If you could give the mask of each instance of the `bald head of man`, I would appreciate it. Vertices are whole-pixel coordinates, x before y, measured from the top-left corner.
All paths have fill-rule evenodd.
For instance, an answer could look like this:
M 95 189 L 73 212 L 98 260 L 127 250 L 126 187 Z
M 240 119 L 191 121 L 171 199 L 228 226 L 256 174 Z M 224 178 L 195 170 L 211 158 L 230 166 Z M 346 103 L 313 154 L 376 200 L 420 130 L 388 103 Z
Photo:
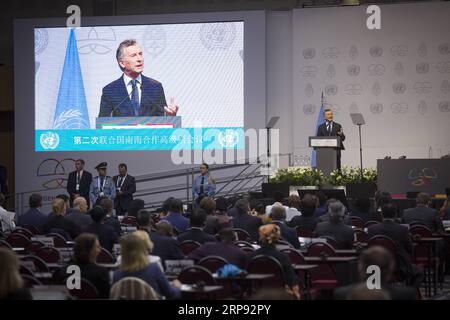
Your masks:
M 82 213 L 86 213 L 88 209 L 87 202 L 85 198 L 83 197 L 77 197 L 74 201 L 73 203 L 73 207 L 75 211 Z

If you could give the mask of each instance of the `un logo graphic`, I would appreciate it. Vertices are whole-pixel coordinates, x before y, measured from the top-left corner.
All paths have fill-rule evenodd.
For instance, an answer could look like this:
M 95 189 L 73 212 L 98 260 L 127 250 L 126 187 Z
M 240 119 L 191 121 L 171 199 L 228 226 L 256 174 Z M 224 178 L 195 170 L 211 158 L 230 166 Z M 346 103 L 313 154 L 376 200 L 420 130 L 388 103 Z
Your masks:
M 202 25 L 199 34 L 200 40 L 205 48 L 209 50 L 222 49 L 227 49 L 231 46 L 235 39 L 236 35 L 236 26 L 232 23 L 206 23 Z
M 58 134 L 53 132 L 45 132 L 47 133 L 42 133 L 40 137 L 40 143 L 42 147 L 46 150 L 53 150 L 57 148 L 59 144 L 60 139 Z
M 233 130 L 227 130 L 224 132 L 219 132 L 218 137 L 218 141 L 222 147 L 227 148 L 231 148 L 235 147 L 238 143 L 239 139 L 239 136 L 237 132 Z

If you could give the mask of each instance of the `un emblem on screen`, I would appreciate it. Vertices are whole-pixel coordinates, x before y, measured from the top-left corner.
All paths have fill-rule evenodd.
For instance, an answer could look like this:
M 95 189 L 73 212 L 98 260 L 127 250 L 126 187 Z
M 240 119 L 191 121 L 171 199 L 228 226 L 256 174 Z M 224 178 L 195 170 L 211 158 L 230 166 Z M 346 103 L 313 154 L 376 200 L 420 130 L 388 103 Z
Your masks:
M 60 139 L 58 134 L 53 132 L 45 132 L 47 133 L 42 133 L 40 137 L 40 143 L 43 149 L 48 150 L 53 150 L 57 148 L 59 144 Z
M 221 146 L 225 148 L 231 148 L 235 147 L 238 143 L 239 139 L 239 137 L 238 133 L 233 130 L 227 130 L 223 133 L 224 132 L 219 132 L 218 136 L 218 140 Z

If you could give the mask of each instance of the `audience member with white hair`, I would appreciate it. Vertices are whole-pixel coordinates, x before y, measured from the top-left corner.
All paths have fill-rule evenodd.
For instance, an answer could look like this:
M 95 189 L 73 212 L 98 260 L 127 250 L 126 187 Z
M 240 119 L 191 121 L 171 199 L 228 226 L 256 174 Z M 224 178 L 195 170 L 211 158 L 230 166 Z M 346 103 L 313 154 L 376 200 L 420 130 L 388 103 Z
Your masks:
M 71 220 L 72 221 L 82 229 L 93 223 L 93 221 L 91 217 L 87 214 L 88 208 L 87 202 L 85 198 L 83 197 L 77 197 L 73 202 L 73 211 L 71 214 L 67 215 L 67 219 Z

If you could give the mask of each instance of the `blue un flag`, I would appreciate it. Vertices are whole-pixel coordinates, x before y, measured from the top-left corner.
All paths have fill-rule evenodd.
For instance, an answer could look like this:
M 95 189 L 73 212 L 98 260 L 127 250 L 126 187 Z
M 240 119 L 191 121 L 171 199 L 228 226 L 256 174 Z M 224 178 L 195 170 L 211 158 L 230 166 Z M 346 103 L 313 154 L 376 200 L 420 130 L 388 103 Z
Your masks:
M 323 113 L 324 111 L 324 107 L 322 103 L 318 116 L 315 131 L 312 135 L 316 135 L 318 128 L 324 121 Z M 314 150 L 312 150 L 311 159 L 311 167 L 316 167 L 316 151 Z
M 82 74 L 81 70 L 75 33 L 74 29 L 71 29 L 66 51 L 65 59 L 62 73 L 60 83 L 56 108 L 53 126 L 53 129 L 90 129 L 89 117 L 86 100 Z

